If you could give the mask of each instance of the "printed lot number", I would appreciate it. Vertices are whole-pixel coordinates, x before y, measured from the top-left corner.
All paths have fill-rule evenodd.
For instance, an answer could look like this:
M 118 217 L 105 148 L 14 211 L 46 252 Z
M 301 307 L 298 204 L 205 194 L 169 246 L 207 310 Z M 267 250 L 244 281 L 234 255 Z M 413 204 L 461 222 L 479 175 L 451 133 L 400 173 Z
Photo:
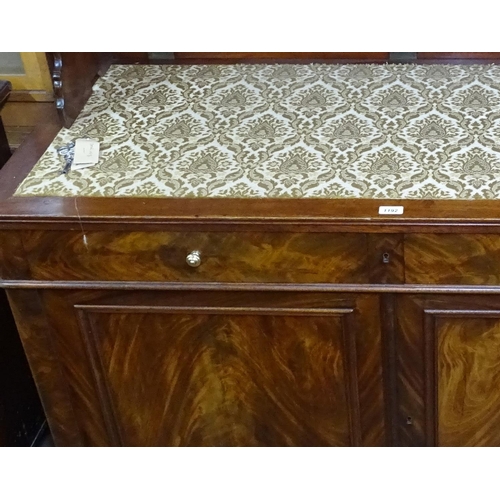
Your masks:
M 379 209 L 379 215 L 399 215 L 403 214 L 404 210 L 404 206 L 380 206 Z

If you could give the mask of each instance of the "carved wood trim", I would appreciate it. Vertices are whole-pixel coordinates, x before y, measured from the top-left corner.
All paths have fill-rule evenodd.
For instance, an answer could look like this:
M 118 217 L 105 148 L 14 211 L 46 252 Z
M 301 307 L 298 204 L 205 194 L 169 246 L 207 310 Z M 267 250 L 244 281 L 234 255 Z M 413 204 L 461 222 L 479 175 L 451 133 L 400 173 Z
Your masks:
M 116 281 L 64 281 L 0 279 L 0 287 L 8 289 L 47 289 L 86 290 L 157 291 L 173 291 L 177 290 L 194 291 L 267 291 L 302 292 L 370 293 L 425 294 L 484 295 L 500 295 L 500 286 L 476 286 L 466 285 L 462 286 L 448 285 L 412 285 L 342 284 L 319 283 L 305 284 L 283 283 L 258 283 L 254 282 L 242 283 L 214 282 L 166 282 Z
M 64 124 L 66 123 L 66 119 L 64 111 L 64 107 L 65 103 L 64 99 L 63 90 L 62 69 L 63 65 L 62 57 L 61 53 L 57 52 L 52 54 L 52 69 L 51 73 L 53 88 L 54 88 L 55 104 L 60 121 Z
M 50 65 L 52 84 L 54 91 L 56 108 L 60 121 L 64 127 L 70 127 L 82 109 L 92 92 L 92 87 L 98 76 L 102 74 L 111 61 L 110 53 L 68 52 L 64 53 L 56 52 L 46 54 Z
M 95 328 L 93 328 L 92 320 L 85 310 L 81 309 L 77 306 L 75 306 L 77 318 L 83 342 L 87 351 L 87 358 L 91 368 L 94 379 L 95 386 L 97 390 L 100 406 L 102 413 L 103 419 L 107 428 L 111 446 L 123 446 L 123 441 L 117 421 L 116 413 L 112 404 L 112 400 L 109 387 L 107 383 L 102 362 L 102 358 L 99 351 Z
M 168 314 L 187 313 L 238 315 L 247 314 L 254 315 L 284 315 L 307 316 L 316 316 L 343 315 L 353 313 L 355 309 L 349 308 L 333 308 L 329 309 L 317 308 L 298 308 L 276 307 L 272 308 L 254 307 L 229 307 L 179 306 L 172 307 L 168 306 L 136 306 L 130 305 L 126 306 L 116 305 L 88 305 L 83 304 L 74 306 L 77 308 L 88 312 L 97 313 L 157 313 Z
M 90 306 L 86 309 L 79 305 L 74 305 L 82 339 L 86 349 L 88 362 L 91 367 L 92 372 L 102 415 L 109 437 L 111 446 L 123 446 L 123 442 L 115 408 L 113 404 L 109 386 L 105 373 L 100 350 L 98 346 L 97 335 L 89 313 L 93 310 Z

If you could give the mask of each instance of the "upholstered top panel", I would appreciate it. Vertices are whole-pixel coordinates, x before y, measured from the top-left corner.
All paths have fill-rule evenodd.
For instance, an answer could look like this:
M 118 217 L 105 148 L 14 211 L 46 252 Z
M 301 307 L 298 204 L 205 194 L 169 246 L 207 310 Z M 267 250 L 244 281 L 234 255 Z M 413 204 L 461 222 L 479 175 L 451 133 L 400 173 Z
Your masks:
M 63 129 L 15 193 L 19 196 L 211 197 L 461 199 L 500 198 L 500 67 L 493 65 L 280 65 L 114 66 L 96 83 L 92 96 L 71 129 Z M 79 137 L 97 138 L 101 143 L 101 157 L 96 167 L 60 174 L 64 161 L 57 155 L 56 148 Z

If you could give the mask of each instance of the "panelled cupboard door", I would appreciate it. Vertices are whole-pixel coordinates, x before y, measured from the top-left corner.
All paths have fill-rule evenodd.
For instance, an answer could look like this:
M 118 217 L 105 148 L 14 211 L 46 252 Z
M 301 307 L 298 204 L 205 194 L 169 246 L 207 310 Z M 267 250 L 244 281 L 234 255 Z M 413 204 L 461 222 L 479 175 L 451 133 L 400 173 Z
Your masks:
M 52 330 L 53 342 L 74 412 L 72 424 L 78 429 L 74 444 L 142 446 L 336 446 L 385 444 L 384 409 L 378 295 L 278 292 L 163 292 L 43 291 L 42 297 Z
M 397 296 L 396 314 L 398 365 L 399 371 L 398 380 L 400 444 L 408 446 L 500 446 L 500 325 L 500 296 L 438 296 Z

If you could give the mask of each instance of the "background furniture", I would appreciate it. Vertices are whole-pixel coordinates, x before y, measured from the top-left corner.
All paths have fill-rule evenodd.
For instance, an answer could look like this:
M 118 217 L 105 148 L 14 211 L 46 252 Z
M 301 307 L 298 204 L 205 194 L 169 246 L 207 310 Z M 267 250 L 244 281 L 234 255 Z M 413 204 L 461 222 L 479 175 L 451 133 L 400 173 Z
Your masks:
M 0 337 L 0 446 L 36 446 L 46 431 L 46 420 L 36 388 L 22 347 L 15 323 L 4 290 L 0 294 L 0 318 L 1 322 Z
M 380 199 L 154 199 L 142 198 L 12 197 L 13 192 L 61 128 L 56 122 L 38 130 L 10 161 L 0 177 L 0 271 L 57 445 L 317 445 L 500 446 L 498 368 L 500 361 L 500 213 L 497 200 L 405 200 L 403 216 L 379 216 Z M 97 68 L 91 66 L 87 81 L 93 81 Z M 383 203 L 401 205 L 397 199 Z
M 10 149 L 5 132 L 3 121 L 0 115 L 0 168 L 4 165 L 11 156 Z M 11 91 L 11 83 L 4 80 L 0 80 L 0 112 L 6 103 Z
M 12 91 L 8 102 L 1 114 L 11 150 L 17 149 L 21 143 L 33 130 L 38 123 L 44 123 L 53 111 L 54 97 L 50 71 L 45 53 L 29 52 L 9 53 L 1 52 L 0 57 L 0 80 L 4 79 L 10 81 L 12 85 Z
M 0 294 L 0 435 L 0 446 L 28 446 L 33 445 L 39 435 L 41 435 L 45 424 L 45 419 L 41 405 L 17 331 L 7 299 L 3 289 Z M 11 156 L 9 147 L 1 119 L 0 120 L 0 169 Z M 0 111 L 7 100 L 11 87 L 10 83 L 6 81 L 0 81 Z

